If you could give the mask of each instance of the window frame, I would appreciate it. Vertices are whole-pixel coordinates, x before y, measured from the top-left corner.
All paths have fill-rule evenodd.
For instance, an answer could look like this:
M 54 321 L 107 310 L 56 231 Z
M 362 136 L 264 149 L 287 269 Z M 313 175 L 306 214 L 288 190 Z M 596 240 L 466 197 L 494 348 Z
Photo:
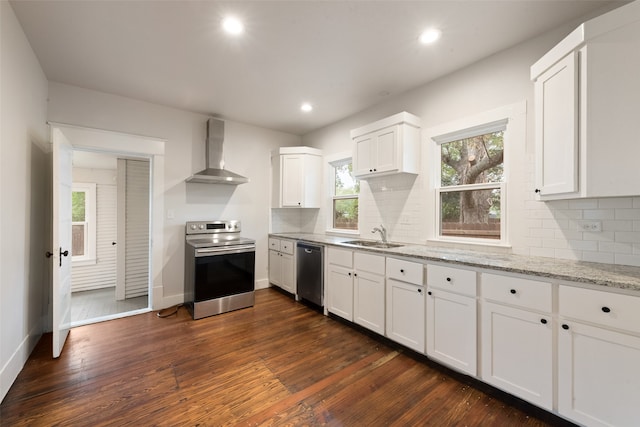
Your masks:
M 498 108 L 473 116 L 450 122 L 427 130 L 427 140 L 431 147 L 431 185 L 428 187 L 433 205 L 431 210 L 432 224 L 428 238 L 429 241 L 458 243 L 489 246 L 504 246 L 509 247 L 509 199 L 508 194 L 509 184 L 509 160 L 515 144 L 518 140 L 524 145 L 526 138 L 526 101 Z M 504 147 L 503 170 L 503 178 L 502 182 L 443 186 L 441 180 L 442 163 L 441 152 L 441 145 L 446 143 L 501 130 L 504 130 L 503 141 Z M 500 239 L 454 236 L 445 236 L 441 234 L 441 194 L 446 193 L 484 189 L 500 189 Z
M 344 195 L 340 196 L 335 194 L 335 171 L 336 167 L 349 163 L 353 163 L 353 157 L 351 153 L 341 153 L 334 155 L 325 157 L 325 161 L 327 165 L 328 187 L 328 201 L 327 203 L 329 215 L 327 215 L 327 223 L 326 232 L 334 234 L 360 235 L 359 227 L 360 223 L 359 218 L 360 218 L 359 211 L 360 207 L 359 202 L 359 193 L 354 195 Z M 350 229 L 334 228 L 334 204 L 335 200 L 354 199 L 354 198 L 358 200 L 358 227 L 355 229 Z
M 72 192 L 85 192 L 85 221 L 80 223 L 78 222 L 72 222 L 72 225 L 85 224 L 85 254 L 76 256 L 72 254 L 72 266 L 95 265 L 97 261 L 96 251 L 97 241 L 96 189 L 96 183 L 82 183 L 74 182 L 72 185 Z

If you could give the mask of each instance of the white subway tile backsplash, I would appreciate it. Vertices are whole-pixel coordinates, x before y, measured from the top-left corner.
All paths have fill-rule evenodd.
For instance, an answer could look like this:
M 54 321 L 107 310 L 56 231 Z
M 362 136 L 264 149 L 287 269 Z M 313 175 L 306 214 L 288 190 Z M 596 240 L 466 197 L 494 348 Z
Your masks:
M 598 250 L 601 252 L 620 253 L 627 254 L 631 254 L 633 251 L 633 247 L 631 243 L 609 242 L 598 242 Z
M 633 230 L 633 221 L 613 220 L 603 220 L 602 223 L 602 231 L 628 231 Z
M 598 208 L 602 209 L 619 208 L 633 208 L 633 202 L 631 198 L 604 198 L 598 200 Z
M 611 220 L 615 219 L 615 209 L 598 209 L 596 210 L 583 210 L 583 219 L 598 219 L 602 220 L 611 219 Z
M 640 243 L 640 232 L 628 231 L 624 231 L 626 232 L 615 232 L 615 241 L 617 242 L 621 242 Z
M 556 258 L 566 259 L 573 260 L 581 260 L 582 258 L 582 251 L 579 251 L 571 249 L 556 249 L 554 256 Z
M 640 209 L 616 209 L 615 212 L 615 219 L 618 220 L 640 220 Z
M 636 266 L 640 267 L 640 255 L 617 254 L 615 254 L 615 264 L 622 264 L 627 265 Z
M 568 241 L 569 245 L 569 248 L 575 250 L 597 251 L 598 249 L 598 242 L 592 241 L 574 240 L 570 240 Z
M 598 207 L 598 199 L 580 199 L 576 200 L 571 200 L 568 202 L 569 206 L 569 209 L 583 210 L 586 209 L 597 209 Z
M 583 251 L 582 260 L 590 262 L 595 262 L 613 264 L 615 260 L 615 255 L 612 253 L 597 252 L 587 251 Z

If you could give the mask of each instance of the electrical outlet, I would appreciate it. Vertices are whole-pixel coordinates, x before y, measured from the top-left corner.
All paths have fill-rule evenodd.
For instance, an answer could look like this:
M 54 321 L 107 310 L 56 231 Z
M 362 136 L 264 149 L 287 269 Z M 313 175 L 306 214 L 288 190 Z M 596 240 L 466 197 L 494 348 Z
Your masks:
M 578 231 L 595 232 L 601 232 L 602 230 L 602 222 L 598 220 L 581 220 L 583 221 L 578 221 Z

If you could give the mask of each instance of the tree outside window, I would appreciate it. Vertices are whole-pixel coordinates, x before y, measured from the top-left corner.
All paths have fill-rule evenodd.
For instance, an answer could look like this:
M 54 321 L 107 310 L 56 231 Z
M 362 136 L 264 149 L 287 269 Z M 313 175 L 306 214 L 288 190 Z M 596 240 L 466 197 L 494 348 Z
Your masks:
M 333 222 L 332 226 L 334 229 L 353 230 L 358 230 L 358 207 L 359 181 L 354 178 L 351 159 L 348 159 L 331 163 L 333 170 L 333 189 L 332 200 Z
M 440 225 L 440 236 L 501 240 L 502 199 L 504 178 L 504 124 L 500 124 L 498 128 L 489 132 L 469 136 L 441 143 L 440 150 L 441 163 L 440 186 L 437 190 L 438 194 Z

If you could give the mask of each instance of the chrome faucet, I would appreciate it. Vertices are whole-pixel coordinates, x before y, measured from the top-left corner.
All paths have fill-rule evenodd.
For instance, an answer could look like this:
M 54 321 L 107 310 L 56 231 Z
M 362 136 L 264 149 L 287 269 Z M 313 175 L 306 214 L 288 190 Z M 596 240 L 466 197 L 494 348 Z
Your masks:
M 380 234 L 382 243 L 386 244 L 387 243 L 387 231 L 383 225 L 381 223 L 380 227 L 374 227 L 371 233 L 374 233 L 379 232 Z

